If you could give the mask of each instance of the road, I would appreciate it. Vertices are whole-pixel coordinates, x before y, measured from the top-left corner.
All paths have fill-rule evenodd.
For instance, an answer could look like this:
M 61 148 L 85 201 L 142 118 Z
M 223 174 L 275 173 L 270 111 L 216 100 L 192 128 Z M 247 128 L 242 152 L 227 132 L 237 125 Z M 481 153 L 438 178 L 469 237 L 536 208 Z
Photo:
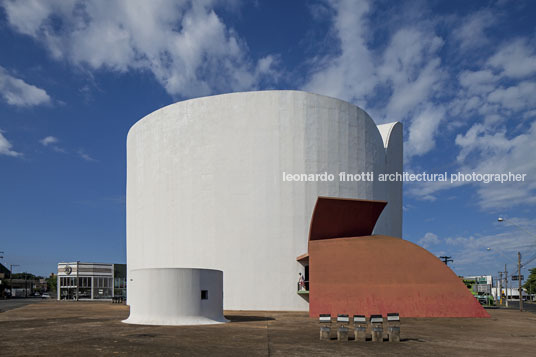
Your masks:
M 39 303 L 43 301 L 43 299 L 39 298 L 21 298 L 17 299 L 14 299 L 0 300 L 0 313 L 10 310 L 18 308 L 26 305 L 35 303 Z
M 536 313 L 536 303 L 527 303 L 525 302 L 523 306 L 524 310 L 531 312 Z M 509 301 L 509 308 L 512 309 L 519 309 L 519 302 L 517 301 Z

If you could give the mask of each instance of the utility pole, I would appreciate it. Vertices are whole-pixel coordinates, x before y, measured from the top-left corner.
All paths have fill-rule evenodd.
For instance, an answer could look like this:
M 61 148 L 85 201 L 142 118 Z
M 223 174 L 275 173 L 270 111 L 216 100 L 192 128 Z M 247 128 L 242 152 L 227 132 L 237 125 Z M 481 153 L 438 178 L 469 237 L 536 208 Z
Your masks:
M 499 278 L 497 286 L 497 291 L 499 302 L 502 306 L 502 273 L 500 270 L 499 274 Z
M 13 296 L 13 289 L 12 280 L 13 270 L 12 270 L 14 266 L 20 266 L 16 264 L 10 264 L 10 296 L 11 294 L 10 298 L 14 297 Z
M 504 273 L 505 279 L 505 291 L 506 289 L 505 298 L 505 306 L 507 307 L 509 306 L 508 301 L 508 277 L 507 266 L 505 263 L 505 269 Z
M 453 262 L 453 260 L 451 256 L 440 256 L 440 258 L 448 267 L 448 262 Z
M 521 275 L 521 266 L 522 268 L 521 259 L 521 254 L 522 253 L 518 252 L 518 280 L 519 286 L 518 284 L 519 294 L 519 303 L 520 311 L 523 311 L 523 302 L 522 289 L 521 280 L 522 282 Z

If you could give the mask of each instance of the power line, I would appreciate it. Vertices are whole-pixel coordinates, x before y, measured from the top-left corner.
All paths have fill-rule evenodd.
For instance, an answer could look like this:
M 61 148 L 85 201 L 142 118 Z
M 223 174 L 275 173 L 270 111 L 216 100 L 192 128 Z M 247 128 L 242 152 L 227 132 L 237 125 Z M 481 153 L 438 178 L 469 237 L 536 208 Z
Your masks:
M 532 261 L 536 259 L 536 254 L 534 254 L 534 255 L 527 259 L 522 265 L 525 266 L 532 262 Z

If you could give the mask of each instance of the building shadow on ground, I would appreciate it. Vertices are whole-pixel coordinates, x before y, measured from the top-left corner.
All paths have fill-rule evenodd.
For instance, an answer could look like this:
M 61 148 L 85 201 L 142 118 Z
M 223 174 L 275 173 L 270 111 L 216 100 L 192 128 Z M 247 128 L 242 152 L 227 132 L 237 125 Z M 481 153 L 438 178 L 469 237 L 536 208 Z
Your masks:
M 268 321 L 275 320 L 275 318 L 264 316 L 253 316 L 233 315 L 225 315 L 225 319 L 226 318 L 232 322 L 245 322 L 264 321 Z

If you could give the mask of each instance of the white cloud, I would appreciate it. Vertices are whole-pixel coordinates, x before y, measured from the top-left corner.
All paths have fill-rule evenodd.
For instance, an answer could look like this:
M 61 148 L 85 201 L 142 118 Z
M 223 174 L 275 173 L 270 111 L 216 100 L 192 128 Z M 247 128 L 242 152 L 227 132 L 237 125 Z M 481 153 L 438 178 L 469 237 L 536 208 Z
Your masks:
M 496 83 L 500 78 L 499 76 L 495 75 L 492 71 L 488 69 L 472 71 L 465 71 L 461 72 L 458 78 L 460 85 L 464 88 L 466 88 L 469 94 L 477 94 L 488 93 L 496 87 Z
M 485 9 L 469 15 L 462 19 L 461 18 L 461 23 L 453 32 L 453 36 L 457 39 L 462 50 L 468 50 L 487 45 L 489 41 L 485 33 L 485 30 L 494 26 L 496 22 L 496 18 L 490 10 Z
M 47 146 L 51 144 L 54 144 L 58 142 L 58 139 L 56 137 L 52 136 L 47 136 L 39 141 L 43 146 Z
M 188 96 L 200 96 L 216 92 L 254 89 L 263 78 L 272 78 L 274 61 L 271 55 L 254 62 L 249 58 L 247 47 L 236 33 L 224 24 L 213 8 L 220 2 L 212 1 L 172 1 L 168 0 L 148 1 L 119 0 L 111 2 L 95 1 L 56 1 L 43 2 L 39 1 L 17 2 L 8 1 L 4 5 L 9 23 L 16 30 L 32 37 L 45 45 L 54 58 L 66 60 L 78 66 L 86 66 L 92 69 L 106 69 L 120 72 L 130 70 L 150 71 L 170 95 Z
M 458 134 L 456 137 L 455 142 L 461 149 L 457 157 L 458 162 L 463 165 L 465 162 L 468 155 L 472 153 L 487 156 L 492 156 L 497 154 L 500 152 L 506 152 L 512 148 L 512 143 L 505 136 L 505 131 L 496 131 L 492 133 L 489 133 L 484 124 L 475 124 L 464 134 Z
M 523 114 L 523 118 L 525 119 L 536 118 L 536 109 L 534 109 L 529 111 L 528 111 Z
M 418 244 L 425 248 L 427 248 L 433 245 L 435 245 L 439 243 L 440 241 L 437 235 L 433 233 L 429 232 L 427 232 L 418 242 Z
M 503 173 L 513 172 L 528 175 L 525 182 L 511 182 L 502 184 L 490 183 L 437 183 L 409 184 L 407 192 L 411 195 L 426 200 L 436 200 L 436 193 L 455 187 L 471 185 L 475 190 L 476 203 L 482 210 L 496 210 L 506 207 L 535 204 L 536 183 L 533 178 L 536 177 L 536 162 L 529 159 L 536 149 L 536 122 L 528 122 L 534 115 L 536 108 L 536 83 L 532 77 L 536 72 L 536 55 L 533 47 L 524 39 L 518 39 L 496 48 L 488 58 L 484 57 L 479 61 L 471 63 L 471 71 L 462 66 L 457 69 L 457 81 L 450 84 L 456 93 L 454 98 L 446 106 L 445 116 L 461 125 L 452 126 L 458 133 L 454 139 L 459 151 L 452 172 Z M 406 146 L 418 153 L 420 150 L 411 147 L 411 140 Z M 416 127 L 415 132 L 421 131 Z M 409 131 L 411 137 L 411 125 Z
M 531 46 L 523 39 L 520 39 L 508 44 L 502 48 L 488 60 L 488 64 L 495 69 L 500 71 L 503 76 L 514 78 L 522 78 L 536 73 L 536 54 L 533 46 Z
M 303 86 L 305 90 L 363 104 L 366 96 L 371 94 L 378 82 L 372 56 L 366 44 L 366 38 L 367 21 L 365 16 L 369 10 L 369 4 L 365 1 L 343 1 L 333 4 L 336 8 L 336 13 L 333 19 L 333 30 L 340 42 L 340 54 L 330 58 L 317 58 L 313 72 L 307 83 Z
M 435 146 L 436 135 L 440 124 L 444 118 L 445 111 L 441 106 L 434 104 L 434 98 L 439 92 L 443 86 L 442 82 L 443 72 L 440 66 L 441 62 L 437 53 L 443 44 L 443 40 L 433 34 L 413 28 L 403 28 L 395 33 L 383 56 L 383 62 L 379 69 L 380 78 L 390 84 L 392 94 L 388 101 L 385 116 L 386 120 L 391 121 L 395 120 L 408 122 L 408 136 L 405 145 L 404 156 L 407 161 L 414 156 L 423 155 L 432 150 Z
M 2 4 L 6 11 L 9 21 L 16 27 L 19 32 L 29 35 L 36 35 L 41 23 L 51 13 L 52 9 L 51 5 L 39 0 L 27 0 L 18 2 L 12 1 L 6 1 Z M 70 2 L 64 1 L 65 5 L 66 5 Z M 61 4 L 54 2 L 56 6 Z
M 409 137 L 405 144 L 404 156 L 412 156 L 425 154 L 433 149 L 435 145 L 435 138 L 441 121 L 443 120 L 445 112 L 443 108 L 430 106 L 431 107 L 426 108 L 421 112 L 412 120 L 408 131 L 409 133 Z
M 340 50 L 336 55 L 326 58 L 318 58 L 313 62 L 314 68 L 312 75 L 303 87 L 306 90 L 351 101 L 374 113 L 376 122 L 404 121 L 409 123 L 410 136 L 406 142 L 405 158 L 426 153 L 434 148 L 437 129 L 444 116 L 444 109 L 434 105 L 432 100 L 442 87 L 441 81 L 444 75 L 438 53 L 444 42 L 425 26 L 419 27 L 412 24 L 397 30 L 392 36 L 387 47 L 379 54 L 368 47 L 370 32 L 367 17 L 370 7 L 367 1 L 343 1 L 329 3 L 334 7 L 335 15 L 333 19 L 332 30 L 339 42 Z M 375 107 L 372 99 L 380 87 L 387 93 L 386 106 Z M 419 134 L 419 129 L 426 130 Z
M 528 206 L 536 204 L 536 161 L 531 159 L 536 151 L 536 120 L 521 133 L 513 136 L 505 128 L 499 129 L 480 123 L 473 124 L 465 133 L 457 135 L 455 141 L 460 150 L 456 160 L 458 166 L 449 172 L 453 173 L 460 172 L 464 173 L 497 174 L 509 173 L 526 175 L 523 181 L 498 183 L 494 182 L 487 183 L 479 182 L 436 182 L 408 183 L 406 190 L 408 194 L 419 199 L 434 201 L 438 192 L 462 186 L 472 186 L 475 190 L 475 202 L 482 210 L 494 212 L 520 205 Z
M 3 133 L 0 129 L 0 155 L 4 155 L 14 157 L 18 157 L 22 156 L 22 154 L 11 149 L 12 145 L 3 134 Z
M 91 156 L 82 149 L 79 149 L 77 152 L 78 155 L 84 160 L 90 162 L 98 162 L 98 160 L 97 160 Z
M 536 102 L 536 82 L 525 81 L 518 84 L 505 88 L 497 88 L 488 95 L 488 102 L 500 104 L 504 108 L 516 110 L 524 110 L 535 106 Z
M 39 141 L 42 145 L 46 147 L 50 147 L 53 151 L 63 153 L 67 153 L 67 151 L 63 148 L 57 145 L 59 141 L 56 137 L 52 136 L 47 136 Z
M 387 82 L 391 85 L 392 93 L 387 106 L 386 116 L 391 120 L 401 120 L 414 111 L 418 105 L 430 99 L 441 79 L 440 60 L 436 53 L 443 43 L 440 38 L 426 33 L 422 30 L 404 28 L 396 32 L 384 54 L 382 64 L 379 68 L 379 73 L 382 80 Z
M 506 132 L 485 133 L 475 138 L 476 143 L 466 145 L 479 152 L 470 163 L 465 165 L 467 171 L 472 171 L 484 173 L 506 173 L 511 172 L 527 175 L 524 182 L 514 182 L 481 184 L 477 186 L 477 192 L 480 207 L 485 210 L 498 210 L 518 205 L 532 205 L 536 203 L 536 161 L 531 159 L 536 151 L 536 122 L 533 122 L 528 131 L 508 139 Z
M 33 106 L 50 102 L 50 98 L 46 91 L 33 85 L 27 83 L 21 79 L 11 76 L 4 68 L 0 66 L 0 94 L 9 105 L 20 106 Z
M 456 144 L 460 149 L 457 159 L 458 166 L 452 172 L 491 174 L 513 173 L 518 174 L 526 174 L 524 181 L 499 183 L 495 182 L 486 183 L 464 182 L 441 182 L 409 183 L 407 190 L 408 194 L 426 200 L 434 200 L 437 192 L 457 187 L 470 185 L 474 187 L 476 192 L 476 202 L 482 210 L 498 212 L 498 211 L 518 205 L 536 205 L 536 161 L 531 159 L 536 151 L 536 122 L 533 122 L 523 133 L 511 137 L 506 129 L 497 130 L 480 123 L 473 124 L 464 134 L 458 134 L 455 140 Z
M 536 82 L 530 79 L 536 72 L 536 55 L 533 48 L 529 47 L 525 40 L 519 39 L 499 49 L 477 70 L 464 70 L 458 76 L 460 88 L 457 98 L 450 105 L 451 115 L 473 115 L 473 110 L 477 109 L 479 114 L 483 116 L 486 124 L 496 124 L 521 111 L 530 111 L 536 107 Z M 520 113 L 520 117 L 527 117 L 528 114 Z

